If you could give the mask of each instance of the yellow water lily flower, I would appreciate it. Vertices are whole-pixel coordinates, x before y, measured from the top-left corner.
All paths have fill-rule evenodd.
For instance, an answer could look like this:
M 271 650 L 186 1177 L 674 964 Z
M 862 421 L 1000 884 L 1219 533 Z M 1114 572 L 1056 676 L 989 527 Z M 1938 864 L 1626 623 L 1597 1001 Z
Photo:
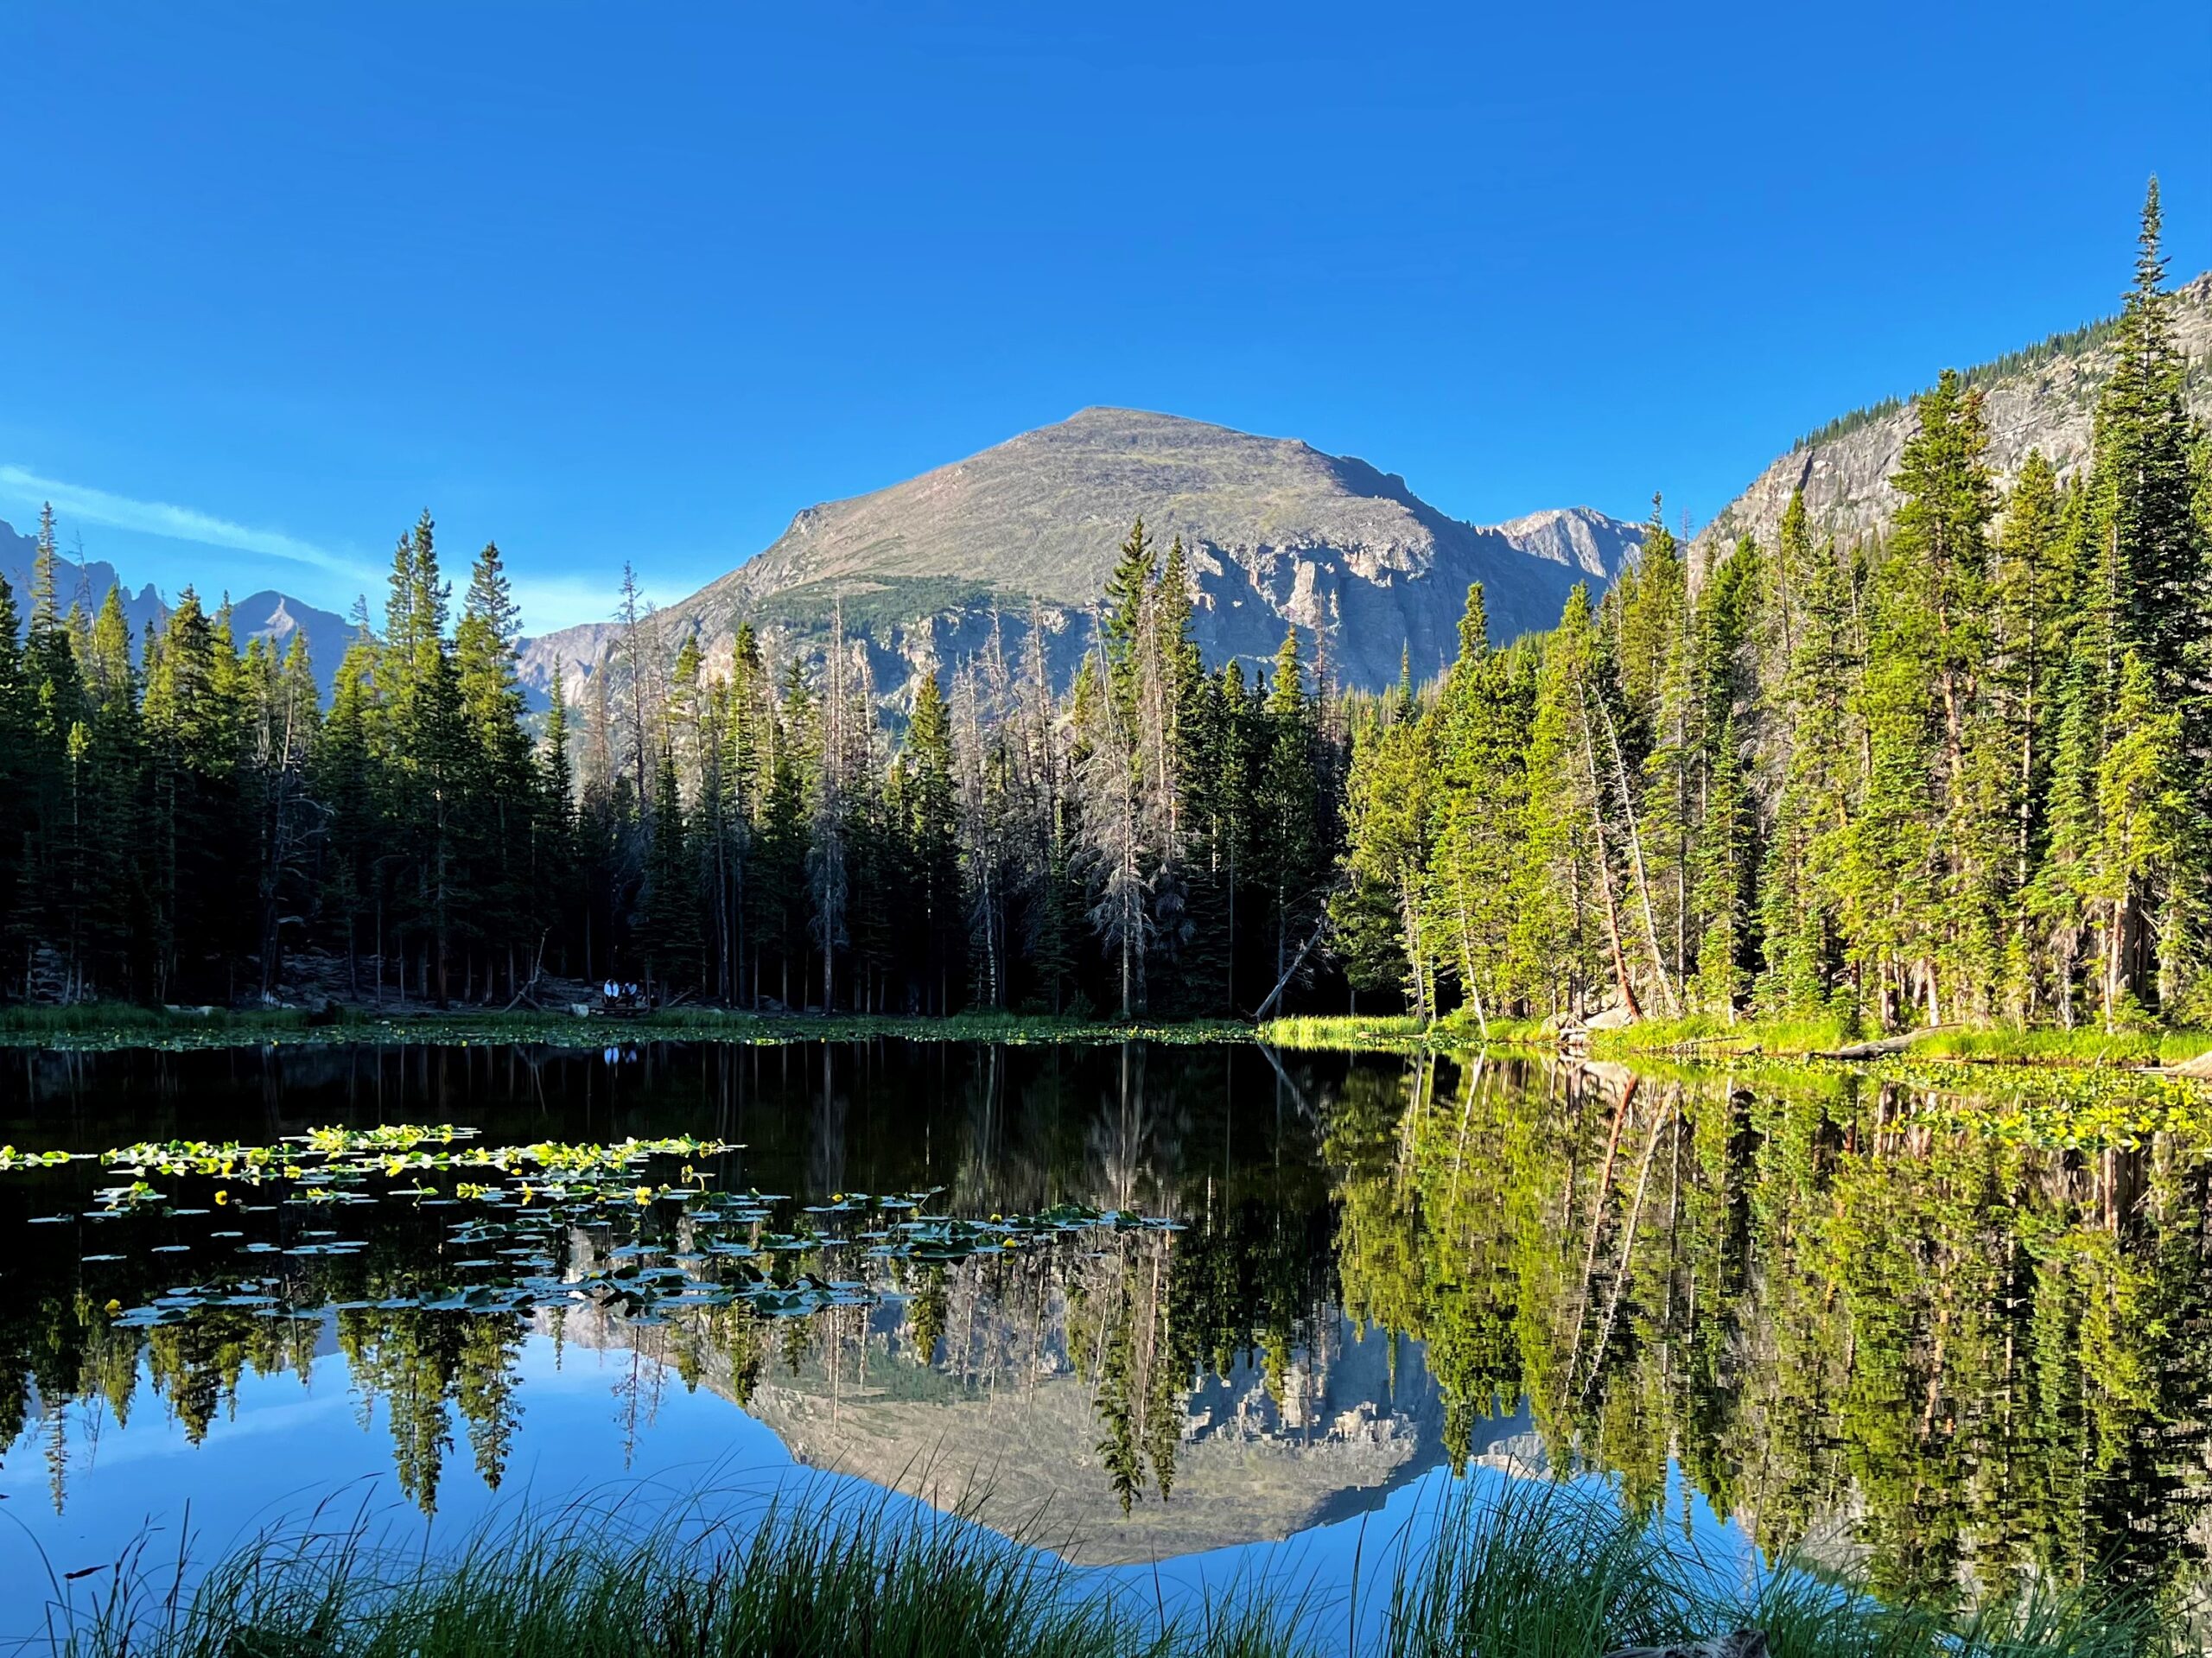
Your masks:
M 112 1298 L 106 1302 L 104 1310 L 106 1315 L 111 1318 L 118 1316 L 123 1312 L 123 1306 L 119 1300 Z
M 636 1202 L 641 1205 L 651 1203 L 654 1196 L 652 1188 L 646 1186 L 639 1186 L 633 1195 Z
M 219 1206 L 227 1204 L 227 1189 L 219 1189 L 213 1195 L 213 1203 Z

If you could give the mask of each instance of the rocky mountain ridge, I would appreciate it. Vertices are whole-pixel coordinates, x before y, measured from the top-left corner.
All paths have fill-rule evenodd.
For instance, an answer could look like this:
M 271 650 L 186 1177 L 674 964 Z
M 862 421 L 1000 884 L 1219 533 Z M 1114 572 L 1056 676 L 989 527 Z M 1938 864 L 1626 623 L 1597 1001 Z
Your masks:
M 1834 533 L 1840 542 L 1888 528 L 1898 500 L 1889 482 L 1915 425 L 1910 401 L 1904 398 L 1844 418 L 1777 457 L 1694 538 L 1700 550 L 1717 551 L 1745 534 L 1771 546 L 1792 492 L 1802 486 L 1815 534 Z M 2031 450 L 2038 449 L 2065 474 L 2079 467 L 2089 456 L 2095 399 L 2111 370 L 2113 320 L 2108 319 L 1965 374 L 1984 395 L 1992 464 L 2008 483 Z M 2190 405 L 2200 416 L 2212 416 L 2212 272 L 2206 272 L 2177 289 L 2172 308 L 2177 343 L 2188 360 Z
M 1150 411 L 1094 407 L 887 489 L 804 509 L 770 547 L 652 619 L 664 648 L 696 632 L 712 664 L 726 664 L 739 619 L 751 619 L 778 657 L 820 655 L 834 607 L 886 702 L 896 702 L 922 662 L 945 670 L 986 651 L 995 630 L 1015 661 L 1037 627 L 1056 680 L 1065 684 L 1091 638 L 1092 608 L 1130 523 L 1141 514 L 1160 546 L 1179 535 L 1190 553 L 1198 641 L 1209 661 L 1267 662 L 1290 624 L 1323 639 L 1336 683 L 1374 689 L 1395 681 L 1402 650 L 1421 677 L 1448 663 L 1467 584 L 1483 581 L 1496 638 L 1550 626 L 1575 581 L 1602 589 L 1636 556 L 1642 529 L 1582 506 L 1537 511 L 1487 527 L 1453 519 L 1418 498 L 1399 475 L 1304 444 Z M 1909 400 L 1894 400 L 1844 416 L 1777 457 L 1695 537 L 1708 554 L 1746 534 L 1770 543 L 1792 491 L 1802 487 L 1815 530 L 1844 538 L 1885 529 L 1897 504 L 1888 482 L 1914 422 Z M 2071 472 L 2088 458 L 2095 398 L 2111 367 L 2110 319 L 1967 372 L 1985 396 L 1993 465 L 2008 480 L 2032 448 Z M 272 589 L 234 601 L 238 638 L 307 633 L 318 680 L 327 691 L 353 630 L 343 618 Z M 557 673 L 573 698 L 614 655 L 619 628 L 601 621 L 522 640 L 521 677 L 538 707 Z M 2212 418 L 2212 271 L 2177 289 L 2173 310 L 2194 409 Z M 111 563 L 62 560 L 57 573 L 63 600 L 96 607 L 122 579 Z M 34 541 L 0 522 L 0 570 L 26 602 Z M 169 607 L 149 583 L 123 594 L 135 645 Z
M 1437 672 L 1456 651 L 1456 625 L 1469 583 L 1484 583 L 1493 632 L 1502 638 L 1551 625 L 1575 581 L 1603 588 L 1634 555 L 1642 530 L 1585 507 L 1545 511 L 1488 528 L 1459 521 L 1419 499 L 1399 475 L 1304 444 L 1149 411 L 1096 407 L 884 490 L 808 508 L 762 553 L 660 613 L 656 625 L 674 636 L 697 632 L 711 659 L 727 654 L 740 618 L 753 621 L 779 652 L 819 651 L 833 605 L 842 607 L 846 632 L 867 651 L 880 689 L 901 689 L 923 660 L 948 667 L 981 650 L 995 622 L 1014 651 L 1039 626 L 1056 677 L 1065 683 L 1090 635 L 1090 613 L 1133 521 L 1141 517 L 1161 549 L 1179 536 L 1188 550 L 1195 596 L 1194 632 L 1208 661 L 1270 659 L 1289 625 L 1321 635 L 1338 683 L 1375 689 L 1395 680 L 1403 651 L 1421 677 Z M 610 651 L 612 625 L 594 623 L 527 642 L 524 678 L 543 688 L 558 670 L 573 694 Z
M 232 601 L 235 638 L 242 649 L 251 638 L 269 638 L 281 652 L 296 631 L 305 630 L 314 675 L 326 696 L 353 632 L 352 625 L 340 616 L 274 589 L 263 589 Z M 65 611 L 74 603 L 92 614 L 104 604 L 109 590 L 120 588 L 135 658 L 142 651 L 148 626 L 165 626 L 172 607 L 151 582 L 133 592 L 110 562 L 87 559 L 81 563 L 56 555 L 55 571 L 58 601 Z M 14 591 L 20 626 L 27 626 L 35 539 L 0 519 L 0 574 Z M 221 602 L 220 595 L 202 595 L 210 609 Z

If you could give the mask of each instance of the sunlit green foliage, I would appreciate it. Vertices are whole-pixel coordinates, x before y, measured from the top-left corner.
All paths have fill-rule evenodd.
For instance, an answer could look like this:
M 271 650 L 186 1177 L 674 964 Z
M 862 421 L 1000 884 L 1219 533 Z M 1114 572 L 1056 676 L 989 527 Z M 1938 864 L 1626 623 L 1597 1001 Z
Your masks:
M 2031 454 L 2005 490 L 1993 471 L 1980 391 L 1948 370 L 1920 397 L 1890 486 L 1897 502 L 1887 535 L 1842 545 L 1820 536 L 1801 493 L 1783 513 L 1775 545 L 1684 549 L 1655 510 L 1638 559 L 1598 601 L 1578 591 L 1554 630 L 1500 656 L 1483 637 L 1479 591 L 1440 697 L 1357 724 L 1339 929 L 1359 987 L 1396 986 L 1417 1015 L 1452 1004 L 1531 1019 L 1833 1024 L 1839 1037 L 1923 1027 L 2100 1027 L 2106 1035 L 2204 1024 L 2212 994 L 2212 445 L 2188 411 L 2152 187 L 2133 286 L 2109 335 L 2114 366 L 2098 398 L 2091 466 L 2068 481 Z

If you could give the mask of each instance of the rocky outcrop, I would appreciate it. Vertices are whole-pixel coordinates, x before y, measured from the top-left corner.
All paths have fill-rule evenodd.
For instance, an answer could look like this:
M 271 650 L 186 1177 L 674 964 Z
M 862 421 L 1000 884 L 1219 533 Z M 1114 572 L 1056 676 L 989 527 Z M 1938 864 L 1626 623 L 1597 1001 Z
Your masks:
M 1837 422 L 1834 435 L 1806 441 L 1777 459 L 1695 537 L 1700 549 L 1717 551 L 1745 534 L 1770 547 L 1793 491 L 1802 486 L 1815 534 L 1834 533 L 1840 542 L 1888 528 L 1898 500 L 1889 483 L 1915 423 L 1909 401 Z M 2018 354 L 2006 364 L 1968 371 L 1968 379 L 1984 394 L 1992 465 L 2008 480 L 2031 450 L 2039 450 L 2065 474 L 2082 466 L 2089 454 L 2094 404 L 2112 364 L 2111 325 L 2106 322 Z M 2177 336 L 2190 365 L 2190 401 L 2199 414 L 2212 414 L 2212 271 L 2181 288 L 2173 304 Z

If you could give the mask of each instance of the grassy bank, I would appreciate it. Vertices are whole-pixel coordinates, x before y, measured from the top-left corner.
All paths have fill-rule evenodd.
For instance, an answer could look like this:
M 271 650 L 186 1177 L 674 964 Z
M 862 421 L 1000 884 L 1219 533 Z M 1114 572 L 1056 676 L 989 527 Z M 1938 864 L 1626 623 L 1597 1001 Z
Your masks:
M 1534 1053 L 1554 1048 L 1555 1036 L 1536 1020 L 1491 1019 L 1486 1032 L 1463 1012 L 1431 1023 L 1402 1015 L 1293 1015 L 1255 1025 L 1238 1020 L 1135 1020 L 980 1012 L 941 1017 L 849 1014 L 763 1013 L 686 1007 L 623 1020 L 537 1011 L 341 1009 L 326 1019 L 292 1010 L 168 1010 L 129 1004 L 98 1003 L 79 1006 L 0 1008 L 0 1046 L 85 1051 L 133 1046 L 174 1050 L 359 1042 L 444 1045 L 508 1041 L 591 1050 L 653 1039 L 769 1045 L 879 1039 L 1017 1045 L 1152 1043 L 1203 1045 L 1257 1041 L 1286 1050 L 1392 1052 L 1471 1051 L 1478 1047 Z M 1913 1039 L 1903 1053 L 1915 1060 L 2060 1068 L 2172 1067 L 2212 1051 L 2212 1031 L 2106 1032 L 1994 1027 L 1928 1031 Z M 1783 1060 L 1832 1053 L 1863 1039 L 1840 1020 L 1726 1021 L 1700 1016 L 1592 1032 L 1592 1056 L 1624 1060 L 1664 1057 L 1689 1063 L 1732 1061 L 1751 1056 Z
M 2173 1066 L 2212 1051 L 2212 1031 L 2133 1031 L 2107 1033 L 2094 1026 L 2067 1030 L 1997 1026 L 1983 1027 L 1946 1027 L 1920 1032 L 1901 1051 L 1912 1058 L 1990 1064 L 2104 1067 Z M 1791 1058 L 1834 1053 L 1870 1039 L 1840 1019 L 1723 1020 L 1706 1015 L 1675 1020 L 1647 1020 L 1628 1027 L 1592 1032 L 1591 1051 L 1599 1057 L 1625 1058 L 1650 1054 L 1720 1058 L 1747 1053 Z
M 591 1049 L 652 1039 L 771 1045 L 893 1038 L 912 1040 L 1009 1044 L 1116 1044 L 1132 1040 L 1186 1045 L 1260 1042 L 1281 1048 L 1312 1051 L 1397 1051 L 1471 1049 L 1483 1045 L 1484 1033 L 1471 1018 L 1427 1023 L 1407 1016 L 1296 1016 L 1255 1023 L 1230 1020 L 1137 1020 L 988 1012 L 931 1017 L 870 1014 L 760 1013 L 703 1007 L 681 1007 L 620 1020 L 539 1011 L 423 1008 L 404 1013 L 348 1007 L 324 1019 L 296 1010 L 168 1010 L 121 1003 L 0 1008 L 0 1045 L 76 1051 L 133 1046 L 173 1049 L 361 1042 L 443 1044 L 503 1040 Z M 1536 1050 L 1548 1044 L 1535 1021 L 1492 1020 L 1489 1030 L 1490 1045 Z
M 632 1018 L 579 1017 L 565 1013 L 456 1009 L 385 1013 L 346 1007 L 327 1020 L 292 1010 L 178 1011 L 105 1003 L 67 1007 L 0 1008 L 0 1045 L 76 1051 L 133 1046 L 178 1049 L 360 1042 L 444 1044 L 499 1040 L 592 1049 L 645 1039 L 702 1040 L 768 1045 L 891 1037 L 916 1040 L 1018 1044 L 1153 1042 L 1196 1044 L 1249 1041 L 1255 1027 L 1237 1021 L 1122 1021 L 1012 1013 L 970 1013 L 927 1018 L 880 1015 L 769 1014 L 683 1007 Z
M 1303 1015 L 1274 1019 L 1256 1028 L 1259 1038 L 1273 1045 L 1298 1050 L 1347 1050 L 1370 1051 L 1469 1051 L 1481 1047 L 1536 1050 L 1554 1045 L 1538 1020 L 1491 1019 L 1486 1031 L 1469 1015 L 1456 1013 L 1432 1023 L 1407 1015 Z
M 2100 1066 L 2177 1066 L 2212 1051 L 2212 1032 L 2200 1030 L 2106 1032 L 2087 1028 L 2070 1031 L 1999 1028 L 1931 1032 L 1916 1040 L 1909 1052 L 1916 1057 L 2005 1064 L 2035 1064 Z
M 1395 1658 L 1577 1658 L 1760 1629 L 1777 1658 L 2156 1658 L 2183 1649 L 2183 1637 L 2143 1607 L 2088 1594 L 2050 1592 L 1960 1614 L 1882 1604 L 1847 1583 L 1788 1566 L 1754 1583 L 1696 1557 L 1678 1531 L 1628 1522 L 1610 1500 L 1575 1489 L 1527 1481 L 1482 1499 L 1465 1486 L 1422 1515 L 1418 1544 L 1370 1539 L 1365 1601 L 1335 1604 L 1262 1575 L 1179 1612 L 1155 1583 L 1068 1566 L 1052 1554 L 961 1520 L 875 1500 L 782 1506 L 747 1524 L 708 1524 L 699 1513 L 643 1527 L 608 1506 L 572 1509 L 479 1535 L 450 1556 L 380 1553 L 357 1530 L 270 1536 L 219 1563 L 189 1596 L 157 1573 L 120 1569 L 86 1599 L 80 1586 L 56 1582 L 44 1648 L 61 1658 L 451 1658 L 777 1654 L 836 1658 L 1073 1658 L 1103 1654 L 1243 1658 L 1354 1651 Z

